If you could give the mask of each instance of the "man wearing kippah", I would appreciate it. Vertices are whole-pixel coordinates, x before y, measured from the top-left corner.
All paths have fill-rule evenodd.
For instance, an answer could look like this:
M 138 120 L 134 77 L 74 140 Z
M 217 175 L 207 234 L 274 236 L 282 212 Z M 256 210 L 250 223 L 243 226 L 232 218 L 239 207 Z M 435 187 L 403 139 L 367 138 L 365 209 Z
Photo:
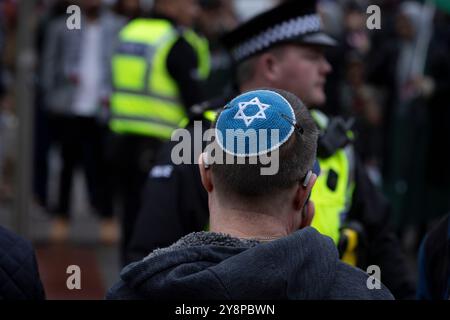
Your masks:
M 348 124 L 338 119 L 329 119 L 322 113 L 315 111 L 311 113 L 320 131 L 317 156 L 321 171 L 311 197 L 317 211 L 311 225 L 321 233 L 331 237 L 338 248 L 341 260 L 365 270 L 373 264 L 380 267 L 382 281 L 392 292 L 397 299 L 414 298 L 412 279 L 399 243 L 389 225 L 389 207 L 381 194 L 372 184 L 358 158 L 353 152 Z M 225 37 L 224 42 L 236 64 L 236 83 L 239 93 L 262 87 L 278 88 L 290 91 L 302 100 L 308 108 L 323 106 L 326 101 L 324 86 L 327 76 L 332 70 L 324 55 L 325 48 L 335 45 L 335 41 L 322 31 L 320 21 L 315 9 L 315 1 L 287 1 L 275 8 L 259 15 L 240 26 Z M 208 218 L 207 194 L 202 189 L 199 175 L 195 167 L 189 164 L 173 165 L 170 158 L 172 145 L 168 144 L 162 152 L 158 164 L 163 167 L 170 166 L 170 175 L 164 176 L 150 174 L 145 191 L 145 195 L 129 249 L 130 262 L 143 258 L 156 248 L 168 246 L 182 236 L 194 231 L 207 230 Z M 193 108 L 202 116 L 211 119 L 211 110 L 223 107 L 225 99 L 218 99 Z
M 214 146 L 216 157 L 221 151 L 229 156 L 226 162 L 213 160 L 212 153 L 205 152 L 199 156 L 199 166 L 202 183 L 208 193 L 210 216 L 210 232 L 195 232 L 187 235 L 169 247 L 156 250 L 144 259 L 129 265 L 122 271 L 120 281 L 109 290 L 107 299 L 233 299 L 392 299 L 390 292 L 379 282 L 379 290 L 369 290 L 367 274 L 339 260 L 337 249 L 330 238 L 324 236 L 309 226 L 314 214 L 314 205 L 307 199 L 318 176 L 311 172 L 316 156 L 318 130 L 307 109 L 295 95 L 282 90 L 261 89 L 247 92 L 230 101 L 222 110 L 214 124 L 215 138 L 208 147 Z M 271 175 L 261 175 L 263 165 L 259 157 L 278 155 L 279 167 L 276 173 Z M 244 139 L 238 143 L 248 132 L 265 133 L 266 139 Z

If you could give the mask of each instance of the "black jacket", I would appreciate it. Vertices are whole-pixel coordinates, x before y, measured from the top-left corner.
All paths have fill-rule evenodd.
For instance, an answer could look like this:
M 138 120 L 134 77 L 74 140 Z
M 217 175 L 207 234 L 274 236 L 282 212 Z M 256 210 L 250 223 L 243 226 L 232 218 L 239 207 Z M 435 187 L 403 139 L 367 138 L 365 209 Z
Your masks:
M 422 243 L 419 251 L 418 264 L 418 283 L 417 298 L 423 300 L 446 300 L 450 299 L 450 215 L 448 214 L 429 232 L 428 232 Z
M 369 289 L 367 283 L 372 280 L 365 273 L 340 261 L 337 250 L 330 238 L 320 235 L 314 228 L 306 228 L 283 238 L 263 244 L 253 240 L 242 240 L 221 234 L 205 232 L 189 234 L 168 248 L 157 250 L 141 261 L 133 263 L 123 269 L 120 281 L 110 289 L 107 295 L 107 299 L 147 299 L 158 300 L 181 299 L 233 300 L 246 299 L 313 299 L 317 300 L 332 299 L 392 299 L 390 292 L 381 283 L 379 289 Z
M 33 248 L 29 242 L 0 226 L 0 299 L 17 300 L 40 300 L 45 299 L 45 292 L 39 276 L 38 266 L 36 260 Z
M 347 221 L 355 221 L 361 224 L 364 230 L 365 239 L 361 239 L 362 250 L 359 250 L 358 263 L 358 267 L 364 270 L 371 265 L 378 265 L 382 273 L 382 281 L 391 291 L 397 299 L 415 299 L 415 290 L 414 281 L 404 253 L 398 238 L 391 223 L 391 211 L 389 203 L 381 192 L 371 182 L 361 161 L 356 157 L 355 166 L 355 190 L 352 197 L 352 204 L 347 217 Z

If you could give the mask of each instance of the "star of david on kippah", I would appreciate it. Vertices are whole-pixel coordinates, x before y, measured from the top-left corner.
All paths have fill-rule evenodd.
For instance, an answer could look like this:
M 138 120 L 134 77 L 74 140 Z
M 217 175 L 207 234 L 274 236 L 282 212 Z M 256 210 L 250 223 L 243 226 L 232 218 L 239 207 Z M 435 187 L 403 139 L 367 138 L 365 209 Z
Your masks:
M 265 104 L 260 101 L 258 97 L 256 97 L 246 102 L 239 102 L 238 105 L 239 109 L 236 114 L 235 113 L 234 119 L 242 119 L 247 127 L 256 119 L 266 119 L 266 115 L 264 111 L 271 106 L 269 104 Z M 251 116 L 247 116 L 244 111 L 247 107 L 253 105 L 257 106 L 259 110 L 258 111 L 255 115 Z

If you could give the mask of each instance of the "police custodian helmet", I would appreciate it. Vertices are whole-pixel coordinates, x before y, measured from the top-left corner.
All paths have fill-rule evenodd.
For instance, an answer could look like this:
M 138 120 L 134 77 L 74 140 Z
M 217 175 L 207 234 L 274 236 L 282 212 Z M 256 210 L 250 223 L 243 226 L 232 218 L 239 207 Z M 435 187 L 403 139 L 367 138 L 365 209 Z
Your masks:
M 316 0 L 288 0 L 273 9 L 258 15 L 224 36 L 222 42 L 231 54 L 235 62 L 240 62 L 252 56 L 260 53 L 280 43 L 295 43 L 325 46 L 334 46 L 337 42 L 324 32 L 322 26 L 320 17 L 316 10 Z

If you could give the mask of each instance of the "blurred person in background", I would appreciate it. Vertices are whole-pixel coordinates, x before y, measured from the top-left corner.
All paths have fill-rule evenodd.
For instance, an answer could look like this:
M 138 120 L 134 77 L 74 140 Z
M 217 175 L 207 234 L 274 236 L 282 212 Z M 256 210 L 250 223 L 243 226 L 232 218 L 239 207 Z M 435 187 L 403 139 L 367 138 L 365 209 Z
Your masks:
M 450 168 L 448 165 L 450 161 L 450 63 L 449 55 L 450 49 L 450 2 L 440 1 L 442 5 L 446 4 L 446 7 L 439 7 L 435 17 L 435 27 L 428 60 L 427 71 L 425 75 L 421 91 L 428 98 L 427 105 L 429 125 L 429 137 L 427 141 L 426 160 L 425 170 L 426 174 L 425 180 L 427 185 L 428 197 L 427 210 L 431 214 L 424 219 L 434 224 L 436 220 L 446 213 L 450 211 Z M 432 90 L 427 94 L 426 82 L 432 83 Z M 439 168 L 439 174 L 436 174 L 436 167 Z
M 0 2 L 0 200 L 12 200 L 14 193 L 14 178 L 16 158 L 16 152 L 15 148 L 17 133 L 17 118 L 14 105 L 15 97 L 14 89 L 13 85 L 14 81 L 15 59 L 16 49 L 15 51 L 17 20 L 17 5 L 15 1 L 7 0 Z
M 110 96 L 110 69 L 109 64 L 114 48 L 116 36 L 123 24 L 109 13 L 103 10 L 101 0 L 88 1 L 84 0 L 81 3 L 81 28 L 72 30 L 67 29 L 65 16 L 55 20 L 48 26 L 44 45 L 42 73 L 43 91 L 46 107 L 51 114 L 51 124 L 61 147 L 62 168 L 60 178 L 58 202 L 55 211 L 55 216 L 50 236 L 53 241 L 65 241 L 68 235 L 68 223 L 70 216 L 72 183 L 75 169 L 82 163 L 86 178 L 90 203 L 93 208 L 101 214 L 100 238 L 106 242 L 112 241 L 116 237 L 115 226 L 112 213 L 104 210 L 100 200 L 103 189 L 102 130 L 100 119 L 102 103 Z
M 112 77 L 113 91 L 110 101 L 110 115 L 109 126 L 111 133 L 107 153 L 112 190 L 110 208 L 106 211 L 112 211 L 115 205 L 116 195 L 122 201 L 120 258 L 122 264 L 126 262 L 125 249 L 129 242 L 141 201 L 141 191 L 149 170 L 153 163 L 155 155 L 162 142 L 169 139 L 174 130 L 185 125 L 189 111 L 189 107 L 203 100 L 203 94 L 199 83 L 209 75 L 209 53 L 207 41 L 192 30 L 199 15 L 199 5 L 197 0 L 155 0 L 152 17 L 134 19 L 123 28 L 119 34 L 118 45 L 112 60 Z
M 349 51 L 346 56 L 345 71 L 345 77 L 341 82 L 340 89 L 341 105 L 341 114 L 347 117 L 355 117 L 355 123 L 354 127 L 355 135 L 355 139 L 354 143 L 356 151 L 360 156 L 363 163 L 371 179 L 375 185 L 382 187 L 381 174 L 379 169 L 381 153 L 381 139 L 382 111 L 378 96 L 378 92 L 366 82 L 366 69 L 363 56 L 359 53 Z
M 3 63 L 3 53 L 5 37 L 4 25 L 3 24 L 4 19 L 3 14 L 3 9 L 0 4 L 0 189 L 3 189 L 3 177 L 4 149 L 3 132 L 3 124 L 2 126 L 3 118 L 3 98 L 5 93 L 5 89 Z M 4 194 L 1 190 L 0 193 Z
M 367 2 L 351 0 L 339 3 L 330 1 L 320 1 L 318 7 L 324 20 L 324 28 L 338 39 L 338 44 L 326 52 L 327 58 L 334 71 L 328 77 L 325 86 L 325 90 L 327 97 L 327 103 L 323 110 L 330 115 L 342 115 L 343 109 L 348 111 L 348 106 L 342 105 L 343 101 L 341 86 L 342 81 L 346 80 L 347 74 L 346 66 L 348 61 L 347 56 L 350 52 L 355 52 L 364 58 L 371 48 L 371 42 L 366 24 L 367 14 L 366 15 Z M 351 115 L 344 112 L 347 117 Z
M 354 51 L 363 56 L 368 53 L 371 48 L 369 33 L 369 31 L 366 25 L 367 17 L 366 10 L 368 6 L 367 1 L 348 1 L 344 7 L 344 19 L 343 44 L 348 48 Z
M 231 81 L 233 72 L 231 59 L 219 40 L 222 35 L 235 27 L 238 23 L 238 19 L 232 1 L 224 0 L 200 0 L 200 6 L 201 8 L 197 25 L 198 30 L 207 38 L 210 46 L 211 64 L 210 76 L 202 83 L 205 94 L 204 99 L 210 99 L 224 94 L 226 90 L 231 91 Z
M 5 27 L 3 22 L 5 21 L 3 10 L 3 8 L 0 4 L 0 100 L 3 96 L 5 89 L 4 77 L 3 72 L 4 74 L 3 67 L 3 52 L 5 44 Z
M 16 148 L 15 150 L 17 135 L 18 123 L 12 98 L 10 93 L 6 93 L 3 97 L 0 94 L 0 200 L 12 200 L 14 195 L 14 179 L 16 159 Z
M 423 240 L 419 251 L 418 260 L 418 265 L 419 273 L 418 280 L 417 299 L 424 300 L 446 300 L 450 299 L 450 215 L 447 214 L 428 232 Z
M 53 133 L 50 120 L 51 114 L 45 106 L 45 100 L 42 77 L 43 73 L 43 63 L 38 63 L 36 66 L 35 80 L 34 111 L 34 123 L 33 127 L 34 133 L 33 137 L 34 141 L 33 145 L 34 149 L 33 156 L 33 190 L 35 203 L 43 208 L 50 209 L 48 200 L 49 164 L 49 153 L 52 146 L 57 142 Z M 36 60 L 40 62 L 43 58 L 44 45 L 48 27 L 57 19 L 66 14 L 66 10 L 70 3 L 69 1 L 55 1 L 48 3 L 44 1 L 40 1 L 37 5 L 37 15 L 39 18 L 36 32 L 35 43 Z
M 449 104 L 450 76 L 448 23 L 435 28 L 431 7 L 414 1 L 404 1 L 399 7 L 395 22 L 395 37 L 384 41 L 380 47 L 374 48 L 369 56 L 367 67 L 370 82 L 385 91 L 386 99 L 383 121 L 383 142 L 384 148 L 382 165 L 385 190 L 393 205 L 393 216 L 399 230 L 403 235 L 409 227 L 416 231 L 416 241 L 413 246 L 416 250 L 426 230 L 426 224 L 433 219 L 446 213 L 450 208 L 449 196 L 450 190 L 450 171 L 447 164 L 450 160 Z M 439 175 L 434 171 L 439 167 Z

